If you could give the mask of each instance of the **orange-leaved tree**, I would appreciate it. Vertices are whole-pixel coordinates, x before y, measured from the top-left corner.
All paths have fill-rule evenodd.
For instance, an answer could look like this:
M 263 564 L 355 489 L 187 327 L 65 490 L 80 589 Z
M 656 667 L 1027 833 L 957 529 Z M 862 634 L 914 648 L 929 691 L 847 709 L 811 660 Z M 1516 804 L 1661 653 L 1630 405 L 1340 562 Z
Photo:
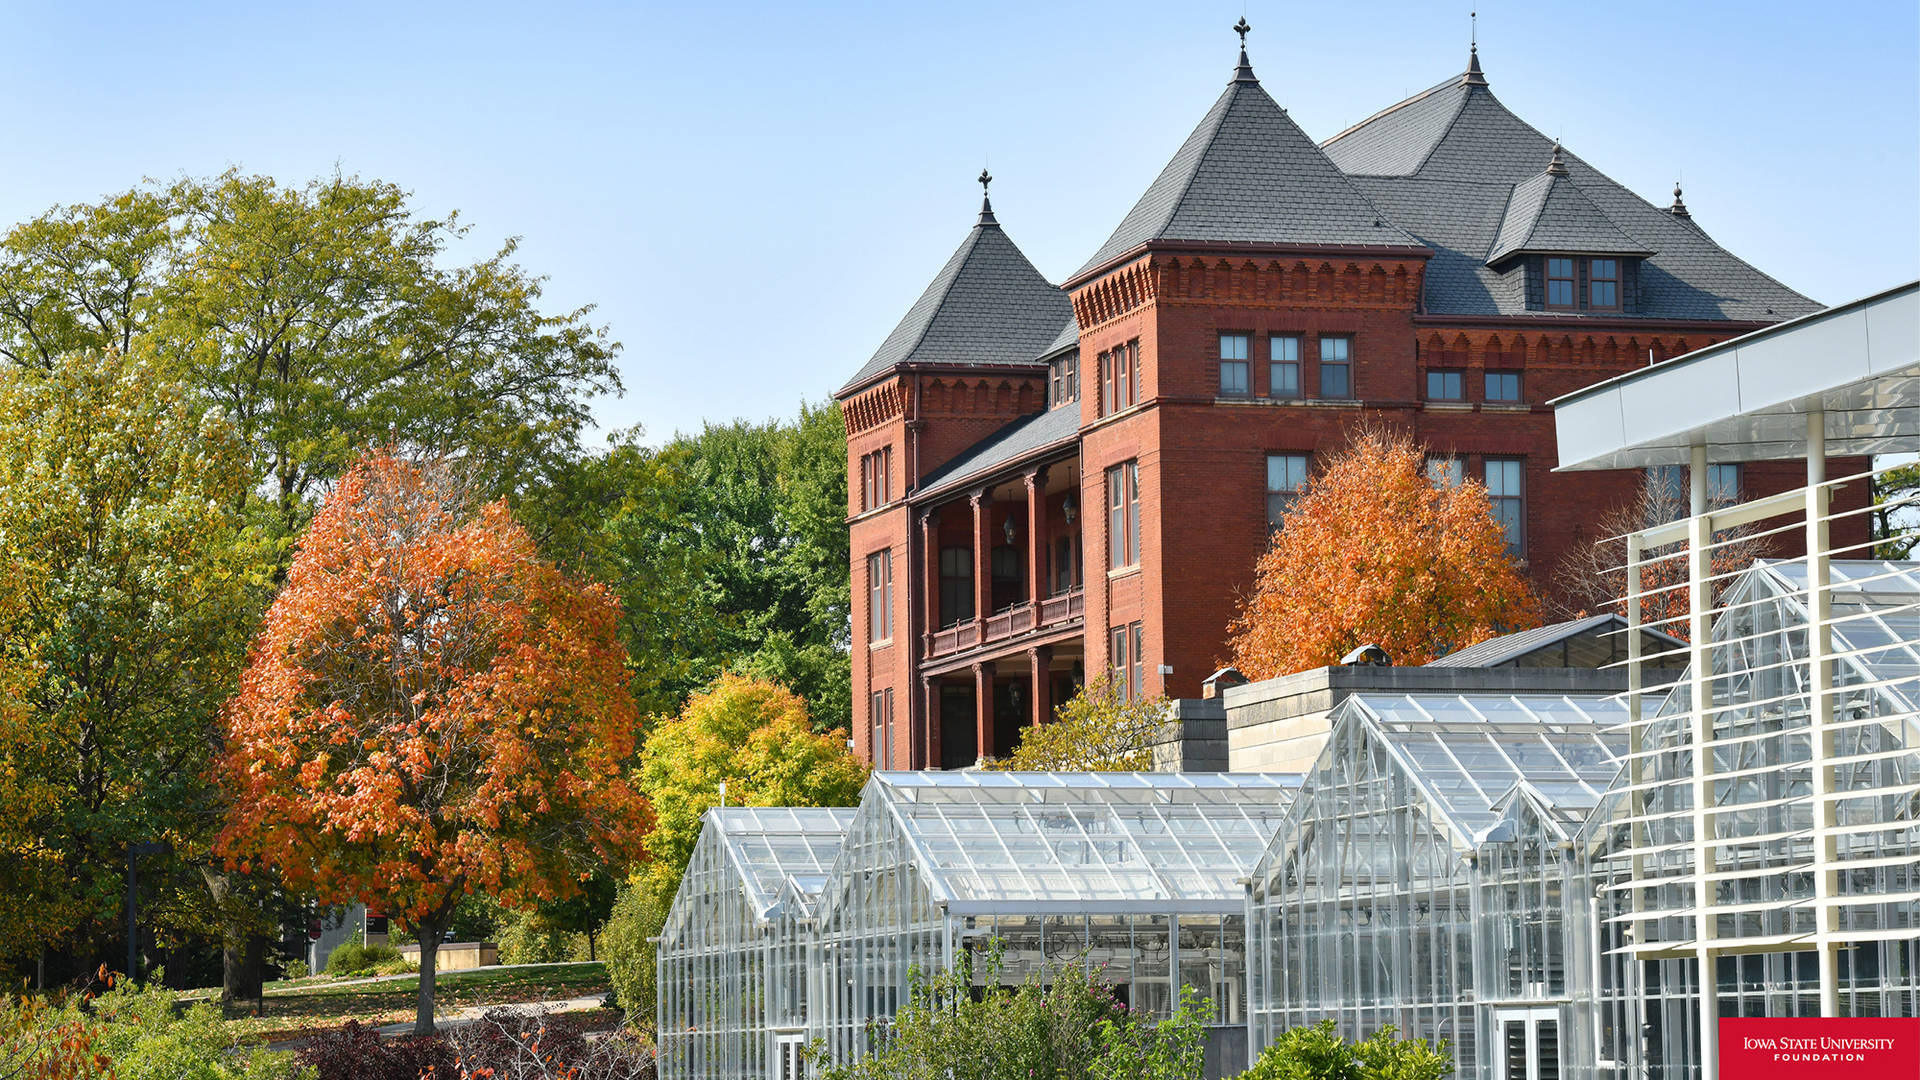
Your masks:
M 539 557 L 531 539 L 499 502 L 476 507 L 458 470 L 444 463 L 414 463 L 383 452 L 364 459 L 343 478 L 314 519 L 255 645 L 238 694 L 226 709 L 222 774 L 234 797 L 219 849 L 231 861 L 265 863 L 332 903 L 356 900 L 380 906 L 421 942 L 417 1032 L 431 1032 L 436 950 L 461 897 L 480 891 L 513 908 L 572 895 L 593 866 L 609 861 L 622 869 L 639 855 L 650 814 L 625 775 L 638 722 L 616 633 L 618 605 L 601 586 L 576 583 Z
M 1451 487 L 1428 478 L 1423 452 L 1402 432 L 1367 427 L 1309 483 L 1285 516 L 1268 552 L 1257 562 L 1255 587 L 1229 626 L 1234 665 L 1251 678 L 1266 678 L 1337 662 L 1360 644 L 1378 644 L 1396 664 L 1420 664 L 1512 628 L 1531 625 L 1536 603 L 1508 551 L 1483 486 L 1471 481 Z

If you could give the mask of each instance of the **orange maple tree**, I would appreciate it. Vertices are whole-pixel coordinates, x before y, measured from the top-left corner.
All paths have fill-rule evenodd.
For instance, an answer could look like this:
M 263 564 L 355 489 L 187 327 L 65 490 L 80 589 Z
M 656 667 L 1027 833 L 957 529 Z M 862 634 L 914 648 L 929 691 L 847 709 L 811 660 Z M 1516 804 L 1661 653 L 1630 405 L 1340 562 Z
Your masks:
M 1256 564 L 1256 585 L 1229 626 L 1233 664 L 1249 677 L 1261 679 L 1334 663 L 1360 644 L 1378 644 L 1396 664 L 1417 665 L 1511 629 L 1533 624 L 1535 601 L 1510 555 L 1483 486 L 1470 480 L 1452 488 L 1427 477 L 1423 452 L 1403 433 L 1379 427 L 1358 430 L 1349 446 L 1312 479 L 1285 516 L 1268 552 Z
M 458 900 L 480 891 L 511 907 L 571 896 L 596 862 L 625 866 L 638 857 L 651 815 L 624 773 L 633 752 L 637 717 L 616 632 L 618 605 L 603 587 L 575 582 L 538 556 L 533 542 L 500 502 L 476 507 L 452 467 L 378 454 L 361 461 L 342 479 L 311 524 L 253 650 L 239 691 L 225 711 L 225 750 L 219 766 L 233 804 L 217 850 L 243 866 L 264 862 L 328 902 L 361 901 L 381 908 L 421 942 L 417 1031 L 431 1032 L 435 953 Z

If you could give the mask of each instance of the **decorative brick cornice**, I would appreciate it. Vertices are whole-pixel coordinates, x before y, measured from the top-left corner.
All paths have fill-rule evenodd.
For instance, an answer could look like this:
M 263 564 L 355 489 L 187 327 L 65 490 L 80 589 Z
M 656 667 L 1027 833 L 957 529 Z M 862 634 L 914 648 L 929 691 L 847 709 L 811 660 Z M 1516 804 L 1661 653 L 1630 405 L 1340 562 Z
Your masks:
M 1083 333 L 1129 314 L 1150 303 L 1223 307 L 1419 310 L 1425 267 L 1424 257 L 1375 258 L 1370 250 L 1367 258 L 1355 259 L 1345 252 L 1333 258 L 1295 253 L 1290 256 L 1155 252 L 1085 285 L 1071 295 L 1075 316 Z

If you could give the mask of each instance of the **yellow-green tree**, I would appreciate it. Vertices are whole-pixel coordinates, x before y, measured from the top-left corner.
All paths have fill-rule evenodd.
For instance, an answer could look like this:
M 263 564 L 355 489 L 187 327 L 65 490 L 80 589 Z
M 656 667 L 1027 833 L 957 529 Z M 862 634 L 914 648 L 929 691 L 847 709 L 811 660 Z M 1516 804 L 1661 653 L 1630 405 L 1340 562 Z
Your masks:
M 1536 602 L 1508 551 L 1483 486 L 1473 480 L 1455 487 L 1434 482 L 1426 474 L 1424 452 L 1403 432 L 1378 428 L 1359 431 L 1348 448 L 1330 460 L 1287 513 L 1269 551 L 1256 562 L 1256 587 L 1229 626 L 1233 664 L 1251 678 L 1262 679 L 1334 663 L 1360 644 L 1378 644 L 1396 664 L 1417 665 L 1511 629 L 1532 625 Z
M 1024 729 L 1011 757 L 995 764 L 1000 768 L 1023 771 L 1147 771 L 1153 768 L 1152 747 L 1158 742 L 1168 722 L 1169 702 L 1164 696 L 1127 699 L 1120 679 L 1105 675 L 1084 686 L 1078 694 L 1057 708 L 1052 722 Z
M 243 526 L 238 507 L 251 482 L 248 455 L 235 427 L 144 356 L 109 351 L 55 355 L 44 366 L 0 368 L 0 562 L 10 593 L 0 608 L 0 680 L 12 683 L 14 711 L 0 745 L 0 799 L 25 800 L 25 813 L 9 823 L 26 837 L 8 843 L 13 872 L 0 870 L 0 910 L 34 922 L 38 941 L 85 956 L 116 933 L 128 844 L 162 839 L 185 851 L 202 844 L 216 822 L 204 780 L 219 703 L 232 691 L 266 579 L 261 550 Z

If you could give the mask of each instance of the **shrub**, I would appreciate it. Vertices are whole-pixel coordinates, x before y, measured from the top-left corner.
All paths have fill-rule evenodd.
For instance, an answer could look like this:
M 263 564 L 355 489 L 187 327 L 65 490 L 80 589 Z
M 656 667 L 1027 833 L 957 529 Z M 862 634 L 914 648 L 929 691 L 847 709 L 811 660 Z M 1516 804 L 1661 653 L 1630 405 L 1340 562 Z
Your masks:
M 501 963 L 506 964 L 549 963 L 587 959 L 586 935 L 571 932 L 543 914 L 539 909 L 508 913 L 504 919 L 496 937 Z
M 309 1076 L 286 1055 L 241 1047 L 225 1029 L 219 1008 L 206 1002 L 178 1011 L 173 993 L 157 986 L 138 988 L 124 984 L 87 1001 L 71 1000 L 57 1006 L 42 998 L 0 1002 L 0 1075 L 51 1078 L 111 1076 L 121 1080 L 283 1080 Z
M 369 945 L 361 943 L 357 937 L 337 947 L 329 953 L 325 972 L 336 977 L 358 976 L 372 974 L 399 974 L 411 971 L 413 967 L 403 961 L 398 950 L 390 945 L 377 943 Z M 388 968 L 384 971 L 380 970 L 383 964 Z
M 1289 1029 L 1268 1046 L 1240 1080 L 1441 1080 L 1455 1068 L 1445 1040 L 1435 1046 L 1418 1039 L 1399 1039 L 1393 1025 L 1384 1026 L 1363 1042 L 1352 1043 L 1340 1036 L 1332 1018 L 1313 1026 Z
M 288 980 L 295 980 L 307 978 L 310 973 L 305 960 L 293 959 L 282 965 L 282 978 Z
M 458 1075 L 453 1052 L 441 1036 L 410 1036 L 385 1040 L 372 1028 L 350 1019 L 341 1029 L 315 1034 L 299 1055 L 299 1062 L 315 1070 L 315 1080 L 452 1080 Z
M 651 1031 L 653 1027 L 657 979 L 655 946 L 647 939 L 658 935 L 664 923 L 665 910 L 644 887 L 622 887 L 601 937 L 601 951 L 618 1005 L 627 1012 L 627 1024 Z

